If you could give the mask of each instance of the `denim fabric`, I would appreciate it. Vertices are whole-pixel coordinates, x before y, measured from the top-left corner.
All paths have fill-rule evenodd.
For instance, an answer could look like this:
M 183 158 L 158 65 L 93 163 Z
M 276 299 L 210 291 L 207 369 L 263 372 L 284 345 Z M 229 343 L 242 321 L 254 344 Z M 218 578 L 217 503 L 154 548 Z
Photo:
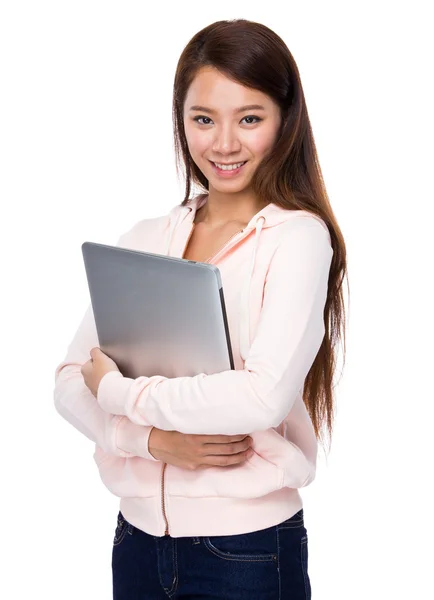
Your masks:
M 119 513 L 113 544 L 112 561 L 113 587 L 113 600 L 179 600 L 183 599 L 212 600 L 311 600 L 311 588 L 308 573 L 308 538 L 302 509 L 284 522 L 266 529 L 246 534 L 223 536 L 173 538 L 169 536 L 155 537 L 136 528 Z

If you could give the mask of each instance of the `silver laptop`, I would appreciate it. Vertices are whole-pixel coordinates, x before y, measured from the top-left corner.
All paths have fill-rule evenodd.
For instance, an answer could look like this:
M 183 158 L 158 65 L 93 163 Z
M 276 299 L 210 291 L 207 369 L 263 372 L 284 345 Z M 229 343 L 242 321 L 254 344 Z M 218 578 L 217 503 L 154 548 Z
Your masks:
M 221 276 L 218 268 L 214 265 L 91 242 L 83 242 L 82 251 L 100 348 L 106 354 L 115 361 L 124 377 L 132 377 L 161 375 L 170 378 L 182 376 L 193 376 L 201 373 L 212 374 L 234 368 L 232 351 L 225 307 Z

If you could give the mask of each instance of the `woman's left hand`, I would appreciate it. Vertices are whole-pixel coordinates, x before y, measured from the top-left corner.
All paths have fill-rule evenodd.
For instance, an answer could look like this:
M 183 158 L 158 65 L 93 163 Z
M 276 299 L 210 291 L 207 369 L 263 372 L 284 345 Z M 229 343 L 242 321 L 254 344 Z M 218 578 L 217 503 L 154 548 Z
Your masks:
M 81 369 L 81 373 L 83 376 L 85 384 L 96 398 L 99 385 L 101 380 L 105 374 L 111 371 L 120 371 L 115 362 L 105 354 L 102 351 L 99 347 L 93 347 L 90 352 L 91 359 L 82 365 Z

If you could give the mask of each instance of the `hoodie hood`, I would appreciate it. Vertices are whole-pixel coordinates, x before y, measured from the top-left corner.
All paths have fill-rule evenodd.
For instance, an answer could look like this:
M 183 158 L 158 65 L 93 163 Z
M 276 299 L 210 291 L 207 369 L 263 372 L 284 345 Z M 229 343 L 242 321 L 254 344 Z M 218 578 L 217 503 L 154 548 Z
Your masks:
M 297 216 L 303 213 L 310 216 L 316 216 L 307 211 L 285 209 L 273 203 L 270 203 L 253 216 L 247 225 L 242 231 L 247 233 L 255 229 L 255 237 L 250 258 L 250 262 L 246 277 L 241 290 L 239 310 L 239 346 L 241 358 L 245 361 L 250 348 L 250 308 L 249 304 L 250 298 L 250 287 L 255 265 L 256 254 L 263 229 L 276 226 L 292 218 L 296 212 Z M 197 210 L 205 204 L 208 198 L 208 194 L 201 194 L 187 201 L 185 206 L 177 205 L 169 212 L 169 226 L 166 241 L 164 248 L 165 255 L 169 256 L 173 238 L 176 230 L 183 223 L 192 226 Z M 324 228 L 324 222 L 318 217 Z
M 187 202 L 185 206 L 179 205 L 174 206 L 169 213 L 169 228 L 166 240 L 165 253 L 169 256 L 170 247 L 175 230 L 177 226 L 186 220 L 192 224 L 194 220 L 197 210 L 207 202 L 208 194 L 200 194 Z M 272 227 L 280 224 L 291 218 L 295 211 L 291 210 L 285 209 L 272 203 L 270 203 L 253 216 L 249 222 L 243 230 L 245 232 L 250 230 L 257 229 L 259 223 L 259 233 L 256 237 L 255 250 L 257 245 L 257 241 L 263 228 Z M 302 212 L 312 215 L 306 211 L 296 211 L 299 215 Z

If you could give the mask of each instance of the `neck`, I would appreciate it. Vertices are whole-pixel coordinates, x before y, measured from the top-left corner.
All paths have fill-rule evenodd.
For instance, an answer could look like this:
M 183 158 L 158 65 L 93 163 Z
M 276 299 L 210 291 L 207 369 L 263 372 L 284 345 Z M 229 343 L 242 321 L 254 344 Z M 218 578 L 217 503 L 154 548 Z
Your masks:
M 225 194 L 211 190 L 208 195 L 206 203 L 197 211 L 195 223 L 204 223 L 210 228 L 219 228 L 229 224 L 237 223 L 244 227 L 248 224 L 252 217 L 265 207 L 267 203 L 259 203 L 252 195 L 246 194 Z

